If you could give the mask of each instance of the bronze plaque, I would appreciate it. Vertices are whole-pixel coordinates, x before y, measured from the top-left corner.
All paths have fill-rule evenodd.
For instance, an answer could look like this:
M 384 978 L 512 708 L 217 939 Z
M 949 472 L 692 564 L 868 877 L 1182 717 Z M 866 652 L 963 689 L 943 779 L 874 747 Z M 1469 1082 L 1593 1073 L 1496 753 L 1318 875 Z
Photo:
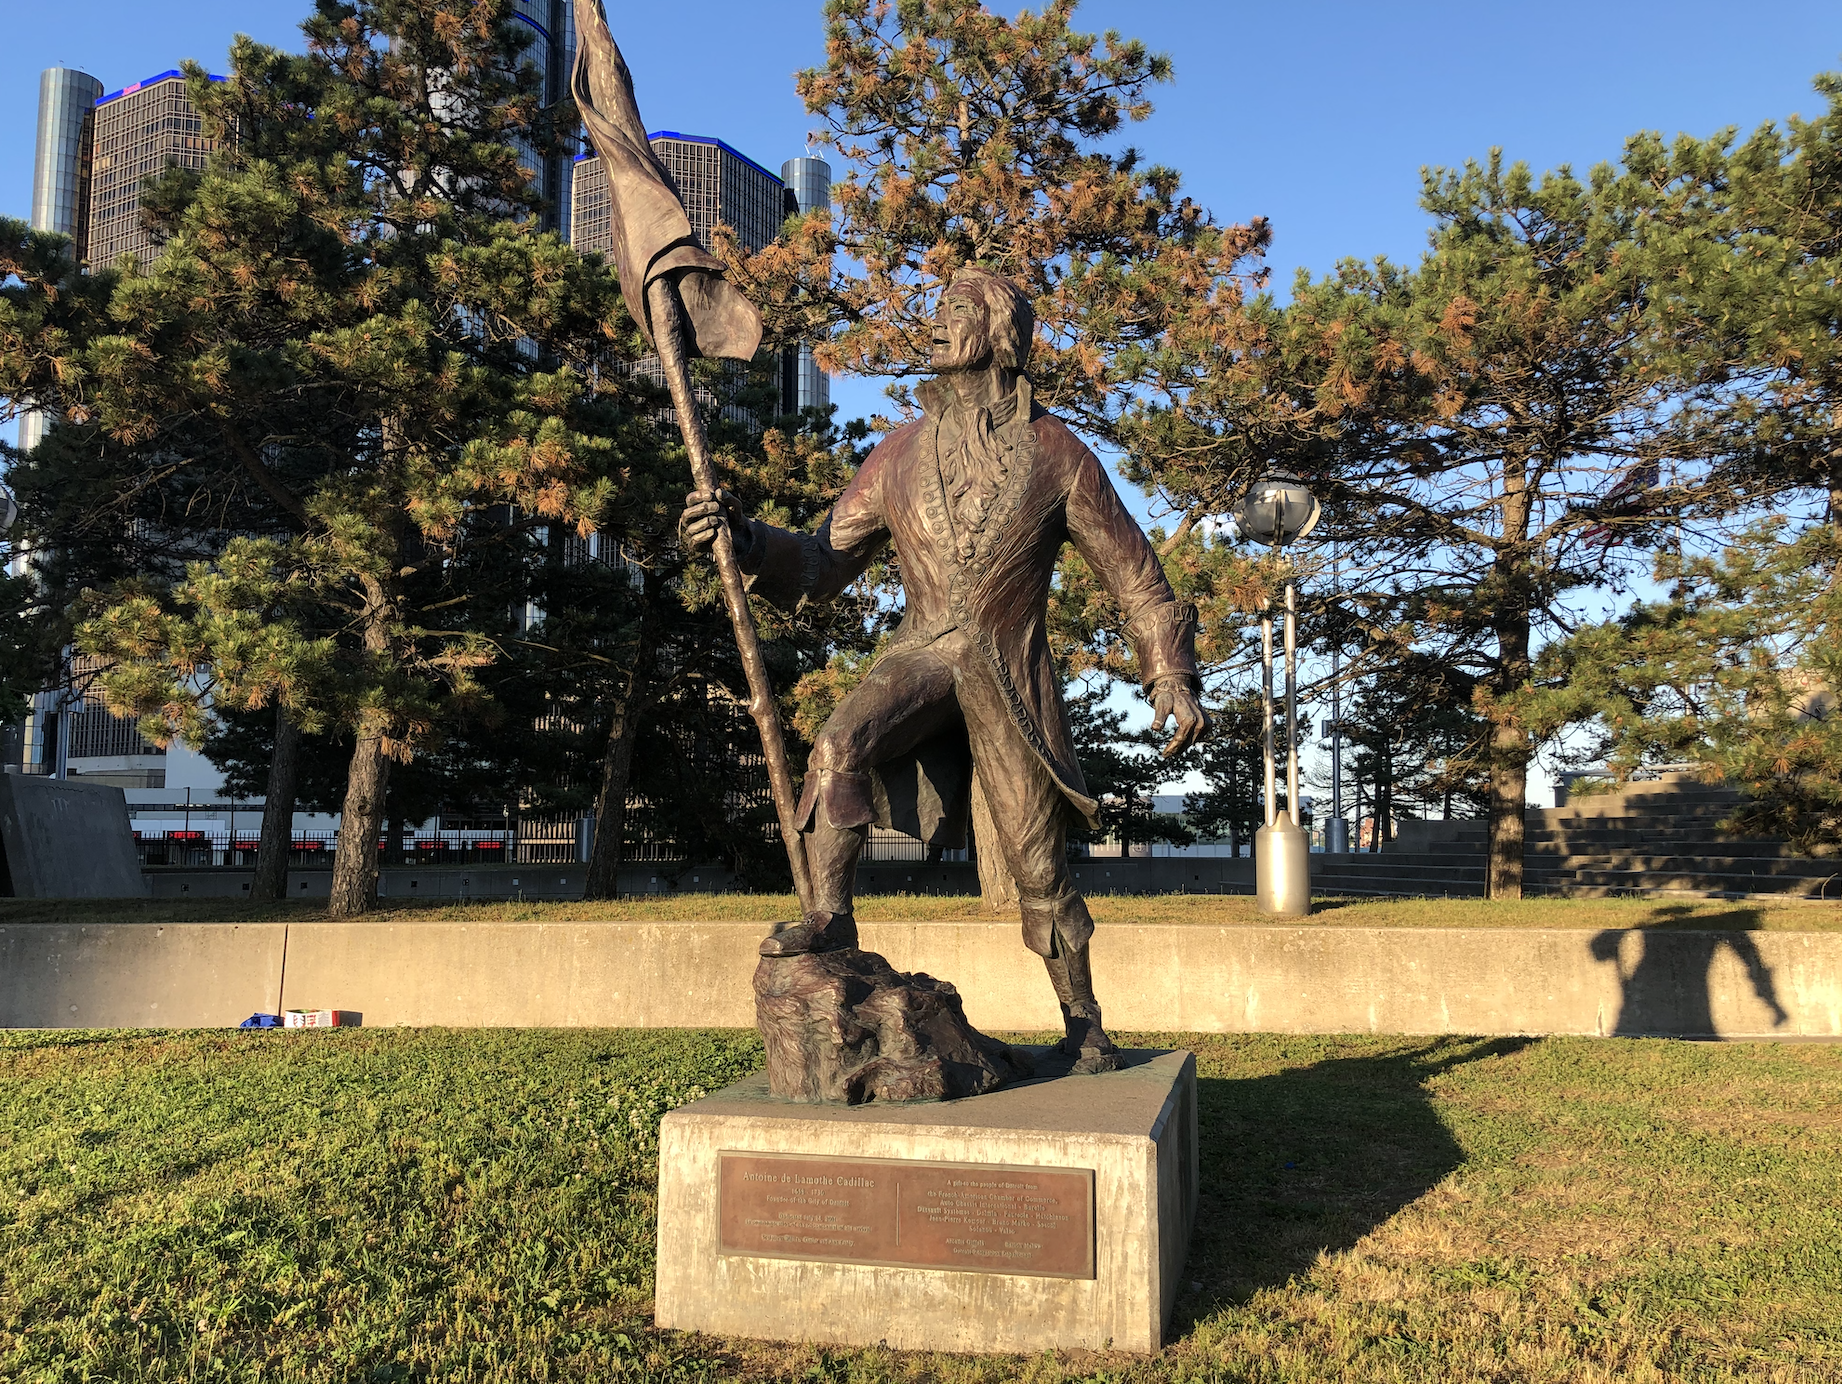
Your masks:
M 1083 1279 L 1094 1278 L 1094 1199 L 1092 1170 L 862 1158 L 855 1159 L 720 1151 L 719 1156 L 719 1248 L 724 1254 Z

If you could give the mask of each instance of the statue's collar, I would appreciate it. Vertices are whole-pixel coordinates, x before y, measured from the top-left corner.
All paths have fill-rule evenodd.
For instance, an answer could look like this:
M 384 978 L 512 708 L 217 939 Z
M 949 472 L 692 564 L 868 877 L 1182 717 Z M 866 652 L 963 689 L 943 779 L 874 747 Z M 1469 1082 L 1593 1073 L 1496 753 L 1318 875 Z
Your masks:
M 1030 418 L 1033 406 L 1033 389 L 1027 376 L 1019 375 L 1012 393 L 989 407 L 993 429 L 1001 429 L 1015 417 Z M 927 417 L 938 422 L 956 402 L 957 398 L 949 382 L 937 375 L 916 386 L 916 397 Z

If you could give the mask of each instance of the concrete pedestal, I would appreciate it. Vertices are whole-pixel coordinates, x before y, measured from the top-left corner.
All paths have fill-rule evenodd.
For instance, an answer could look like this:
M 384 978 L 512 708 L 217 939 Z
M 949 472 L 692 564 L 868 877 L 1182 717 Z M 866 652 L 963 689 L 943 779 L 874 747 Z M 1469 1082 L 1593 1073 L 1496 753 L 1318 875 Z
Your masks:
M 1130 1049 L 1125 1070 L 1093 1076 L 1055 1076 L 1055 1058 L 1038 1048 L 1039 1078 L 995 1093 L 948 1102 L 849 1107 L 800 1104 L 771 1097 L 760 1074 L 665 1116 L 661 1132 L 656 1320 L 661 1327 L 758 1338 L 970 1352 L 1021 1352 L 1074 1347 L 1154 1352 L 1160 1347 L 1186 1257 L 1197 1201 L 1198 1151 L 1195 1062 L 1191 1053 Z

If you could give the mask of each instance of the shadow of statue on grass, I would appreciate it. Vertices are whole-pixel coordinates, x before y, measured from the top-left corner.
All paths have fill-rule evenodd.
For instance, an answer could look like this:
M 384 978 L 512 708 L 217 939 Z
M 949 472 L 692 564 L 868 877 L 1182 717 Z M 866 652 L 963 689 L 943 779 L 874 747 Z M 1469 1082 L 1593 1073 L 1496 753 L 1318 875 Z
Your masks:
M 1181 1335 L 1210 1313 L 1308 1269 L 1321 1253 L 1345 1250 L 1461 1166 L 1464 1152 L 1433 1108 L 1424 1083 L 1460 1064 L 1515 1053 L 1537 1040 L 1524 1037 L 1410 1040 L 1378 1054 L 1332 1058 L 1265 1076 L 1200 1078 L 1201 1176 L 1198 1218 L 1171 1336 Z
M 1790 1016 L 1780 1003 L 1771 972 L 1748 933 L 1761 929 L 1764 917 L 1757 908 L 1737 908 L 1716 914 L 1697 914 L 1693 905 L 1661 905 L 1636 929 L 1607 929 L 1596 934 L 1589 943 L 1593 959 L 1616 967 L 1621 990 L 1621 1003 L 1615 1022 L 1600 1029 L 1609 1036 L 1721 1037 L 1713 1012 L 1711 971 L 1723 949 L 1730 950 L 1745 969 L 1754 994 L 1771 1013 L 1774 1028 L 1783 1026 Z M 1637 958 L 1626 964 L 1627 937 L 1635 939 Z

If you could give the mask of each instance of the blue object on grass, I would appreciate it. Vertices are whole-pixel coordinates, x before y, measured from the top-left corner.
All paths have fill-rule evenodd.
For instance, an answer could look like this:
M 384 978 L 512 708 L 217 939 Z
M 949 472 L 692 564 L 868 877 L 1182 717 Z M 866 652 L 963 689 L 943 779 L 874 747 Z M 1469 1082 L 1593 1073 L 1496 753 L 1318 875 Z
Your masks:
M 282 1020 L 280 1015 L 265 1013 L 254 1013 L 238 1026 L 243 1029 L 266 1029 L 282 1027 Z

